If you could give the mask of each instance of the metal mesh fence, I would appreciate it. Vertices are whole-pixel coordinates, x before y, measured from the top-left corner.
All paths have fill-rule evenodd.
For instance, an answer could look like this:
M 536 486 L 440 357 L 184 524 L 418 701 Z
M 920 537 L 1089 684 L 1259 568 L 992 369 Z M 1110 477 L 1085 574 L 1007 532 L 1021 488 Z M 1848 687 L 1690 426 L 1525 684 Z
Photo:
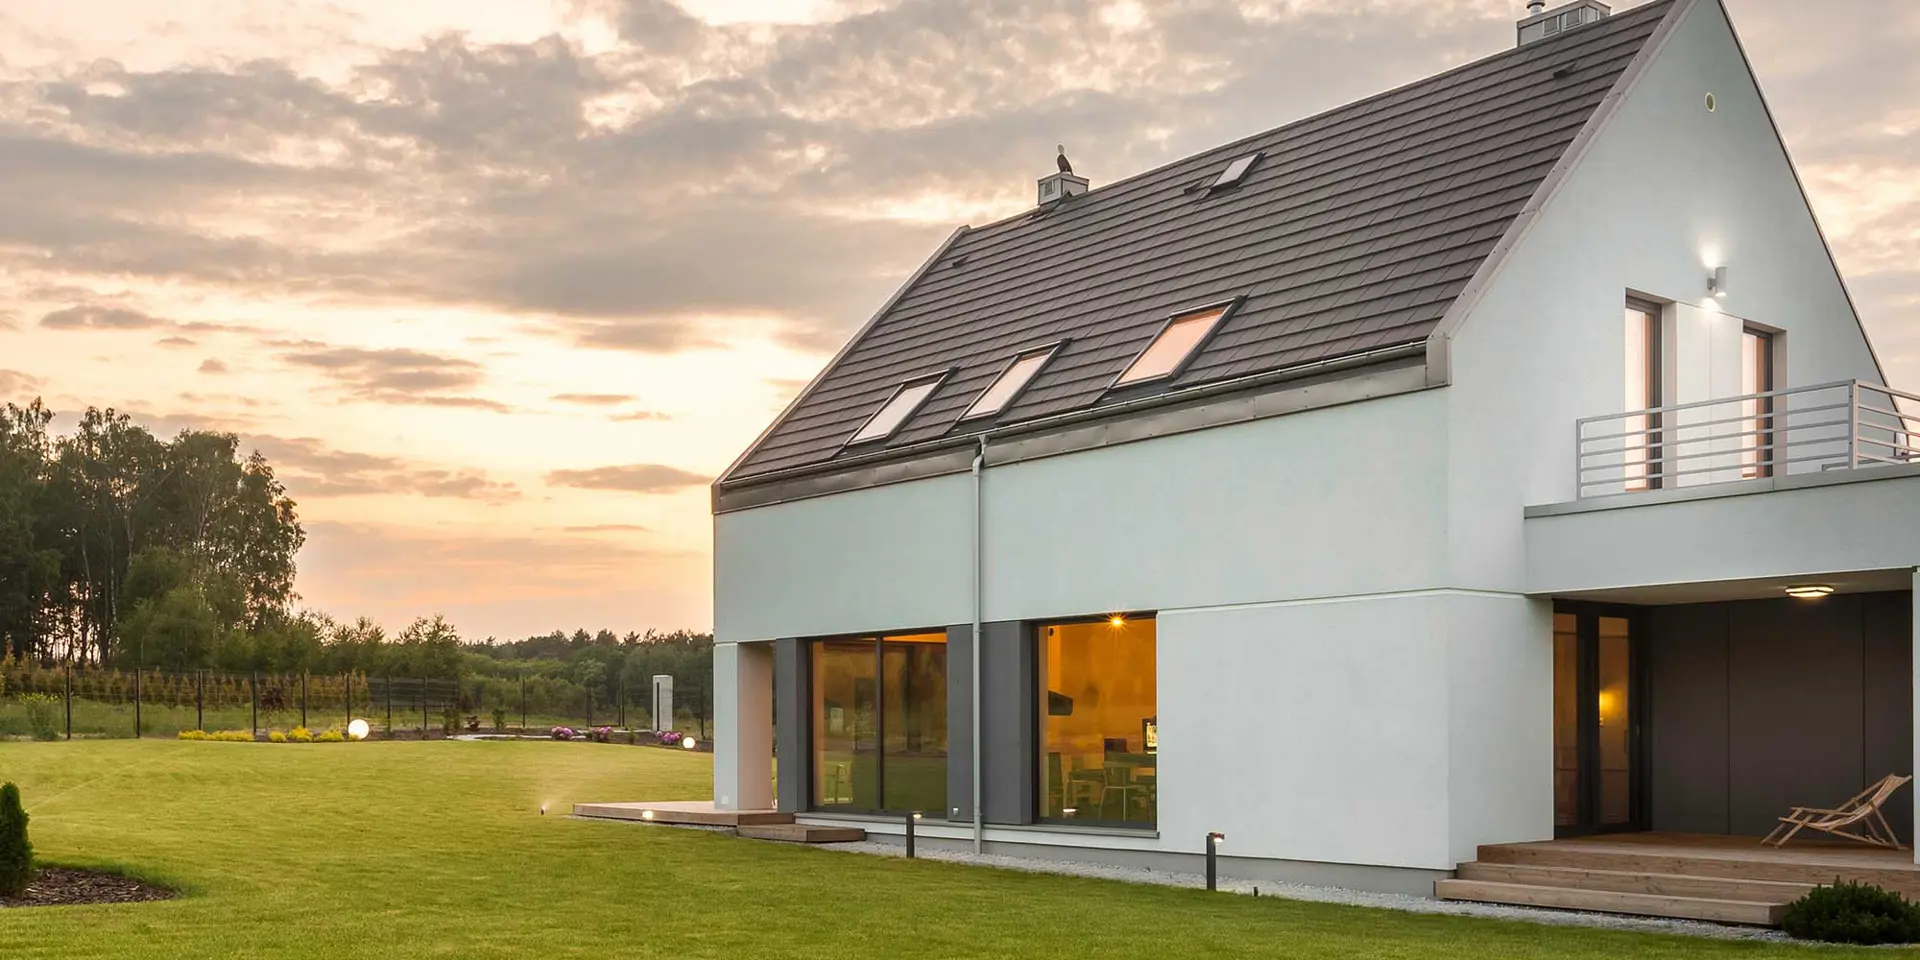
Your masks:
M 672 729 L 705 742 L 711 729 L 711 694 L 704 676 L 675 677 L 672 721 L 655 726 L 651 712 L 651 689 L 632 690 L 623 682 L 607 695 L 544 676 L 455 680 L 332 674 L 137 671 L 0 658 L 0 739 L 175 737 L 185 731 L 243 731 L 259 736 L 303 727 L 314 733 L 345 729 L 353 719 L 366 719 L 376 737 L 422 739 L 466 734 L 548 736 L 555 727 L 568 727 L 583 734 L 603 726 L 615 735 Z

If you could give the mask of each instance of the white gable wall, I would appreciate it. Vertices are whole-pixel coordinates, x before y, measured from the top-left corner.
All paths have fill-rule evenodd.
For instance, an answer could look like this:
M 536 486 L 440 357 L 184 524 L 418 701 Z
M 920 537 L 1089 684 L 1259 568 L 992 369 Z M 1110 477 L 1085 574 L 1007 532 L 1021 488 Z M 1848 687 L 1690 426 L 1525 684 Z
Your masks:
M 1480 721 L 1472 743 L 1456 741 L 1453 753 L 1452 849 L 1464 860 L 1478 843 L 1546 838 L 1551 835 L 1550 604 L 1516 596 L 1525 589 L 1524 505 L 1575 500 L 1575 423 L 1580 418 L 1624 411 L 1624 302 L 1629 292 L 1675 304 L 1667 312 L 1670 397 L 1679 402 L 1740 394 L 1739 334 L 1744 320 L 1781 331 L 1779 386 L 1880 376 L 1718 0 L 1697 0 L 1509 257 L 1453 338 L 1448 406 L 1449 584 L 1504 594 L 1506 637 L 1512 651 L 1496 690 L 1517 722 Z M 1710 267 L 1720 262 L 1730 267 L 1729 297 L 1716 303 L 1707 294 Z M 1499 777 L 1496 756 L 1518 759 Z M 1454 727 L 1467 733 L 1474 719 L 1465 716 Z M 1707 93 L 1716 95 L 1717 111 L 1706 111 Z M 1501 815 L 1511 805 L 1532 813 Z

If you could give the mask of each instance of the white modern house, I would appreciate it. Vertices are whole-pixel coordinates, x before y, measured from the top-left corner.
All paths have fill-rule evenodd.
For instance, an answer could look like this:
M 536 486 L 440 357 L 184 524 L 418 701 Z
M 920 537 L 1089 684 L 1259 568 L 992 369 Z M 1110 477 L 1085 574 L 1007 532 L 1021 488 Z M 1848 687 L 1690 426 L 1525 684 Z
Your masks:
M 1426 893 L 1489 846 L 1631 830 L 1757 838 L 1790 806 L 1838 803 L 1886 774 L 1914 772 L 1915 567 L 1920 564 L 1920 418 L 1886 382 L 1721 2 L 1660 0 L 1617 11 L 1587 0 L 1521 20 L 1518 47 L 1425 80 L 1106 186 L 1049 176 L 1034 211 L 952 235 L 715 485 L 716 805 L 895 832 L 902 813 L 923 811 L 919 837 L 1004 852 L 1190 868 L 1213 832 L 1227 873 Z M 1887 815 L 1910 841 L 1914 800 L 1903 792 Z

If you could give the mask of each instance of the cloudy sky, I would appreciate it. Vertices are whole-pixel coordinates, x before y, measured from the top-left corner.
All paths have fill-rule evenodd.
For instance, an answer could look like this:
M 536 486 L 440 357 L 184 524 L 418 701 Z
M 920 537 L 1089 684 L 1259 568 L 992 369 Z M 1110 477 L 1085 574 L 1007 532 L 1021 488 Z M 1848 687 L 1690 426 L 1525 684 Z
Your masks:
M 186 427 L 234 430 L 276 462 L 310 531 L 299 588 L 309 606 L 393 622 L 444 612 L 475 637 L 606 625 L 620 630 L 710 626 L 708 480 L 731 460 L 950 228 L 1022 210 L 1062 141 L 1080 170 L 1101 183 L 1508 47 L 1523 0 L 679 0 L 0 0 L 0 401 L 42 395 L 59 411 L 112 404 L 167 432 Z M 1728 0 L 1895 385 L 1920 383 L 1920 4 L 1908 0 Z

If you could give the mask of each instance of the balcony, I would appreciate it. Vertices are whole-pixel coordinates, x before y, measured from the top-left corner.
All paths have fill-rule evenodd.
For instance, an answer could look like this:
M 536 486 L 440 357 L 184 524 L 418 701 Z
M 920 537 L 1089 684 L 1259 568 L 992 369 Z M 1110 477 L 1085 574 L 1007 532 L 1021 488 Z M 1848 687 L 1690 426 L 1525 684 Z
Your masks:
M 1920 463 L 1920 396 L 1856 379 L 1582 419 L 1576 423 L 1576 477 L 1580 499 L 1792 475 Z

